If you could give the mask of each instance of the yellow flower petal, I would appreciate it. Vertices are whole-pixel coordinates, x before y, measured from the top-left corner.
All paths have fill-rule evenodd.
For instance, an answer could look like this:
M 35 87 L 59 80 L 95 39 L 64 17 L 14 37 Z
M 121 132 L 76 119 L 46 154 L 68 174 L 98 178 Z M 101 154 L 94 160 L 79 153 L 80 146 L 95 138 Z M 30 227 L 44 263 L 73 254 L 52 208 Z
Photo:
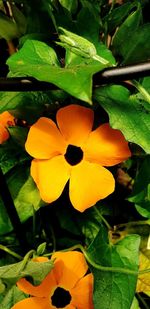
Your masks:
M 74 288 L 70 291 L 72 296 L 72 304 L 75 305 L 76 308 L 81 309 L 94 309 L 92 298 L 93 294 L 93 276 L 92 274 L 88 274 L 78 282 Z
M 56 200 L 61 194 L 70 176 L 70 168 L 69 164 L 65 160 L 64 156 L 60 155 L 53 158 L 49 160 L 33 160 L 31 164 L 31 175 L 33 178 L 40 192 L 41 198 L 46 202 L 50 203 Z
M 92 110 L 88 108 L 82 107 L 84 106 L 74 105 L 73 104 L 59 109 L 56 116 L 57 122 L 60 130 L 62 134 L 68 143 L 73 145 L 78 146 L 82 145 L 86 140 L 88 136 L 92 129 L 93 124 L 94 114 Z
M 48 299 L 41 298 L 35 297 L 30 297 L 32 298 L 28 298 L 21 301 L 14 305 L 11 309 L 53 309 L 54 307 L 50 305 L 50 302 L 49 304 Z
M 75 209 L 80 210 L 78 211 L 82 212 L 86 209 L 94 205 L 97 201 L 106 197 L 113 192 L 115 187 L 115 183 L 114 179 L 112 175 L 108 170 L 103 167 L 99 166 L 98 164 L 90 163 L 84 160 L 83 161 L 74 167 L 73 168 L 71 172 L 69 191 L 70 198 L 71 202 Z
M 64 287 L 62 288 L 67 289 L 69 290 L 74 287 L 78 280 L 82 278 L 86 273 L 88 269 L 88 266 L 85 259 L 83 254 L 79 252 L 75 251 L 70 251 L 68 252 L 57 252 L 53 254 L 52 258 L 56 258 L 54 269 L 53 269 L 57 283 L 58 285 Z
M 28 134 L 27 140 L 25 146 L 27 152 L 32 156 L 37 159 L 49 159 L 54 156 L 61 154 L 64 154 L 66 150 L 66 144 L 55 123 L 50 119 L 43 117 L 42 117 L 33 125 L 31 127 Z
M 119 130 L 112 129 L 109 125 L 108 123 L 102 125 L 92 132 L 91 132 L 87 141 L 87 142 L 83 148 L 85 161 L 86 160 L 93 162 L 98 163 L 104 166 L 112 166 L 117 164 L 125 160 L 131 156 L 131 153 L 129 149 L 128 144 L 123 135 Z

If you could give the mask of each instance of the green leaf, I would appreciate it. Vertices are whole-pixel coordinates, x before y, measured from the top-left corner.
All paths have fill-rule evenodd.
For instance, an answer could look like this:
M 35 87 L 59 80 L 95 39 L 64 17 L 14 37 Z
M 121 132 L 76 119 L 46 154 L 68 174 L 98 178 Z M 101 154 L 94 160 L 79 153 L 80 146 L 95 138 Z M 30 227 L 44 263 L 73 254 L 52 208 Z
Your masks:
M 108 14 L 104 17 L 103 21 L 104 23 L 107 22 L 108 32 L 111 32 L 115 30 L 124 20 L 129 14 L 130 10 L 135 6 L 135 2 L 132 3 L 128 2 L 127 3 L 123 3 L 123 4 L 115 8 Z
M 130 309 L 133 299 L 135 291 L 137 279 L 137 276 L 135 275 L 124 274 L 120 272 L 116 272 L 102 271 L 92 267 L 92 271 L 94 275 L 94 308 L 97 309 Z M 115 245 L 108 244 L 107 233 L 102 227 L 93 242 L 88 249 L 88 253 L 91 259 L 95 261 L 98 264 L 108 267 L 120 267 L 126 269 L 130 269 L 136 271 L 138 270 L 138 253 L 140 240 L 138 235 L 130 235 L 126 237 Z
M 21 222 L 25 222 L 29 217 L 33 216 L 34 210 L 38 210 L 40 207 L 44 205 L 44 203 L 41 199 L 39 192 L 31 176 L 30 175 L 29 168 L 27 164 L 26 164 L 19 165 L 14 169 L 16 170 L 12 169 L 9 173 L 6 174 L 6 180 L 17 211 L 20 218 Z M 2 235 L 11 231 L 12 231 L 12 226 L 2 201 L 0 198 L 0 235 Z
M 5 207 L 1 199 L 0 200 L 0 235 L 3 235 L 12 231 L 12 226 L 8 215 Z
M 5 295 L 5 296 L 1 302 L 1 309 L 8 309 L 12 308 L 13 305 L 18 302 L 26 298 L 27 296 L 21 291 L 16 287 L 18 286 L 13 286 L 12 288 L 8 290 L 8 291 Z
M 78 0 L 59 0 L 59 1 L 62 6 L 63 7 L 67 10 L 72 13 L 75 13 L 78 5 Z
M 128 41 L 127 46 L 123 53 L 124 61 L 123 59 L 123 64 L 138 63 L 138 62 L 147 61 L 150 57 L 150 51 L 149 47 L 150 37 L 150 24 L 144 24 L 144 25 L 138 28 L 135 32 L 131 34 L 130 38 Z
M 27 40 L 19 51 L 10 57 L 7 62 L 10 68 L 13 73 L 19 73 L 23 75 L 28 75 L 33 77 L 39 80 L 44 81 L 50 82 L 74 96 L 91 104 L 92 88 L 92 78 L 93 74 L 101 70 L 107 66 L 98 61 L 89 59 L 85 60 L 85 63 L 73 65 L 65 68 L 61 68 L 58 63 L 57 57 L 53 49 L 44 43 L 37 41 Z
M 12 139 L 17 143 L 23 147 L 24 149 L 25 142 L 27 138 L 28 130 L 28 128 L 24 127 L 19 127 L 15 126 L 13 127 L 9 127 L 8 130 Z
M 53 267 L 53 263 L 50 259 L 46 262 L 35 262 L 31 260 L 27 260 L 29 261 L 24 265 L 24 260 L 22 261 L 17 263 L 4 266 L 1 266 L 0 269 L 0 277 L 4 283 L 15 284 L 20 278 L 29 276 L 31 278 L 35 281 L 37 285 L 41 283 L 41 282 L 45 277 L 51 270 Z
M 88 40 L 92 43 L 93 43 L 96 49 L 97 54 L 108 61 L 111 65 L 115 65 L 116 62 L 111 51 L 101 42 L 99 37 L 99 33 L 101 29 L 101 24 L 100 15 L 98 11 L 96 13 L 93 6 L 91 3 L 90 7 L 83 7 L 80 11 L 78 15 L 76 27 L 77 27 L 77 30 L 80 36 L 82 36 Z M 85 23 L 85 20 L 88 20 L 88 23 Z
M 29 160 L 29 156 L 27 154 L 24 150 L 24 148 L 23 148 L 18 145 L 10 138 L 7 142 L 1 145 L 0 146 L 0 166 L 4 174 L 6 173 L 14 167 L 18 165 L 18 164 L 26 161 Z
M 113 40 L 113 49 L 115 52 L 117 54 L 122 55 L 125 59 L 126 55 L 130 49 L 129 46 L 129 41 L 131 40 L 131 36 L 133 32 L 134 34 L 137 28 L 138 29 L 141 19 L 142 18 L 140 5 L 139 5 L 136 11 L 130 14 L 124 22 L 120 27 L 116 33 Z M 132 40 L 132 49 L 134 45 Z
M 33 215 L 34 209 L 36 210 L 45 203 L 41 201 L 41 200 L 39 192 L 30 174 L 28 166 L 24 165 L 23 165 L 16 167 L 15 171 L 13 170 L 8 174 L 6 180 L 15 205 L 20 218 L 21 222 L 23 222 Z
M 26 120 L 31 123 L 35 122 L 41 115 L 43 112 L 45 103 L 46 104 L 50 101 L 48 92 L 40 92 L 42 91 L 36 92 L 31 92 L 33 91 L 29 92 L 1 92 L 0 95 L 0 102 L 1 100 L 0 108 L 0 112 L 7 111 L 11 110 L 11 113 L 17 118 L 24 120 Z
M 26 30 L 27 26 L 27 21 L 23 13 L 18 8 L 15 4 L 16 3 L 10 3 L 11 10 L 12 12 L 13 18 L 15 21 L 17 26 L 20 33 L 20 34 L 24 34 Z
M 140 309 L 138 301 L 135 296 L 134 298 L 130 309 Z
M 145 77 L 142 82 L 142 86 L 149 92 L 150 95 L 150 77 Z
M 147 153 L 150 153 L 150 145 L 149 141 L 150 131 L 150 111 L 145 108 L 141 101 L 140 101 L 135 97 L 130 96 L 130 93 L 125 87 L 117 85 L 107 86 L 101 87 L 94 92 L 94 97 L 104 109 L 108 112 L 110 119 L 110 123 L 113 128 L 121 130 L 124 135 L 128 141 L 135 143 L 142 147 Z
M 143 217 L 150 218 L 150 177 L 149 172 L 150 160 L 150 156 L 147 156 L 141 166 L 135 179 L 132 193 L 129 197 L 128 200 L 131 202 L 135 203 L 135 206 L 137 210 Z M 142 178 L 142 182 L 141 180 Z
M 8 41 L 9 41 L 15 38 L 19 38 L 20 34 L 18 28 L 16 24 L 13 20 L 13 19 L 10 18 L 6 16 L 2 13 L 0 11 L 0 38 L 3 38 L 7 40 Z

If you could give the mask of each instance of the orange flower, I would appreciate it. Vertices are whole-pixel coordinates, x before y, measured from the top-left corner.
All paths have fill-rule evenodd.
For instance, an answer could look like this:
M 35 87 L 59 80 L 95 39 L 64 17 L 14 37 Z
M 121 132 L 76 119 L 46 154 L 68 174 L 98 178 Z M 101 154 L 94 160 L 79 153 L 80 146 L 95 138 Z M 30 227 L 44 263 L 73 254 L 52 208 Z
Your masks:
M 21 301 L 14 305 L 11 309 L 55 309 L 59 308 L 72 309 L 93 309 L 92 297 L 93 291 L 93 276 L 91 273 L 86 275 L 88 268 L 88 266 L 82 253 L 75 251 L 69 252 L 57 252 L 53 254 L 52 259 L 54 259 L 54 267 L 51 271 L 46 277 L 40 285 L 34 286 L 25 279 L 23 278 L 18 281 L 17 286 L 21 290 L 25 293 L 34 296 Z M 40 258 L 37 259 L 40 261 Z
M 1 144 L 6 141 L 9 137 L 9 133 L 7 129 L 8 126 L 11 126 L 15 124 L 14 121 L 14 117 L 7 111 L 6 111 L 0 114 L 0 144 Z
M 114 191 L 115 183 L 113 176 L 104 166 L 112 166 L 125 160 L 131 155 L 127 142 L 120 131 L 112 129 L 108 123 L 99 126 L 96 130 L 92 131 L 94 114 L 92 110 L 78 105 L 69 105 L 58 110 L 56 117 L 57 121 L 57 125 L 50 119 L 42 117 L 30 128 L 25 147 L 28 153 L 35 158 L 31 164 L 31 174 L 40 192 L 41 198 L 46 202 L 53 202 L 60 196 L 68 180 L 70 179 L 69 190 L 70 199 L 73 207 L 82 212 L 96 203 L 97 201 L 106 197 Z

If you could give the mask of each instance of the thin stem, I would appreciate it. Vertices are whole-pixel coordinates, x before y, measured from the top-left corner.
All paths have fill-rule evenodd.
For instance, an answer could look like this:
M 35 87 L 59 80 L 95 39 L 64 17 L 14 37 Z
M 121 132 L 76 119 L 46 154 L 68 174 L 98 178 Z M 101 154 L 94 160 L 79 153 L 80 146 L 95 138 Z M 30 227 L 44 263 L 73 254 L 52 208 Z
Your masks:
M 102 221 L 103 221 L 106 226 L 109 230 L 112 229 L 112 228 L 105 218 L 104 218 L 100 212 L 95 205 L 93 208 L 101 220 Z
M 89 264 L 95 268 L 101 271 L 115 273 L 120 273 L 130 275 L 138 276 L 140 274 L 149 273 L 150 271 L 150 269 L 148 269 L 141 271 L 135 271 L 130 269 L 126 269 L 121 267 L 111 267 L 103 266 L 99 264 L 98 264 L 90 258 L 86 251 L 81 244 L 77 244 L 67 249 L 61 250 L 59 251 L 61 252 L 65 252 L 72 251 L 78 249 L 82 250 L 81 251 L 84 255 Z M 53 252 L 43 255 L 46 256 L 52 256 Z
M 144 306 L 146 308 L 144 309 L 149 309 L 149 307 L 143 298 L 138 292 L 137 295 L 138 298 Z
M 57 251 L 56 250 L 56 239 L 53 227 L 51 225 L 50 227 L 51 233 L 53 248 L 53 252 Z
M 0 250 L 2 250 L 6 252 L 12 256 L 20 260 L 24 259 L 23 258 L 23 257 L 11 250 L 5 246 L 1 244 L 0 245 Z
M 30 250 L 24 257 L 20 266 L 19 272 L 23 271 L 23 270 L 25 267 L 28 261 L 32 256 L 33 258 L 33 255 L 37 252 L 34 250 Z
M 135 80 L 133 81 L 132 82 L 132 83 L 140 93 L 143 97 L 143 99 L 146 99 L 144 100 L 150 104 L 150 95 L 146 90 L 140 83 Z
M 108 14 L 110 14 L 112 11 L 116 2 L 116 0 L 112 0 L 111 2 L 111 6 Z
M 16 53 L 16 49 L 12 41 L 7 41 L 8 48 L 9 54 L 10 55 L 14 55 L 12 54 Z
M 123 227 L 129 227 L 141 225 L 150 225 L 150 219 L 147 220 L 133 221 L 121 224 L 115 226 L 115 230 L 117 230 Z
M 36 231 L 36 213 L 33 205 L 32 204 L 33 212 L 32 225 L 32 230 L 33 236 L 32 236 L 34 241 L 35 241 Z

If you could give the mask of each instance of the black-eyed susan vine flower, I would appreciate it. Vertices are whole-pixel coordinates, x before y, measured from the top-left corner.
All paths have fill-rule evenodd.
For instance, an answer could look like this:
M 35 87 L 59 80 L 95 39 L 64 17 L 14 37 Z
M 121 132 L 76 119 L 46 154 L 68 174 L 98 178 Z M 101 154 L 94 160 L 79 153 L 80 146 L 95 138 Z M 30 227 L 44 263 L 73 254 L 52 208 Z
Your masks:
M 82 253 L 75 251 L 71 251 L 67 252 L 57 252 L 52 255 L 52 259 L 54 259 L 54 267 L 42 282 L 39 286 L 34 286 L 28 281 L 24 278 L 20 279 L 17 284 L 18 288 L 25 293 L 30 295 L 31 297 L 25 299 L 15 304 L 11 309 L 55 309 L 59 308 L 66 309 L 93 309 L 92 294 L 93 296 L 93 275 L 90 273 L 87 274 L 88 266 Z M 47 258 L 40 257 L 36 260 L 40 262 L 47 261 Z
M 43 117 L 38 120 L 30 129 L 25 146 L 28 153 L 34 158 L 31 164 L 31 174 L 40 192 L 41 197 L 44 201 L 49 203 L 55 201 L 61 194 L 69 179 L 69 194 L 72 205 L 81 212 L 94 205 L 97 201 L 106 197 L 114 191 L 115 185 L 115 181 L 113 175 L 103 166 L 113 166 L 127 159 L 131 155 L 127 142 L 122 134 L 119 130 L 112 129 L 108 123 L 101 125 L 97 129 L 92 131 L 94 116 L 93 111 L 89 108 L 73 104 L 59 109 L 56 115 L 57 125 L 50 119 Z

